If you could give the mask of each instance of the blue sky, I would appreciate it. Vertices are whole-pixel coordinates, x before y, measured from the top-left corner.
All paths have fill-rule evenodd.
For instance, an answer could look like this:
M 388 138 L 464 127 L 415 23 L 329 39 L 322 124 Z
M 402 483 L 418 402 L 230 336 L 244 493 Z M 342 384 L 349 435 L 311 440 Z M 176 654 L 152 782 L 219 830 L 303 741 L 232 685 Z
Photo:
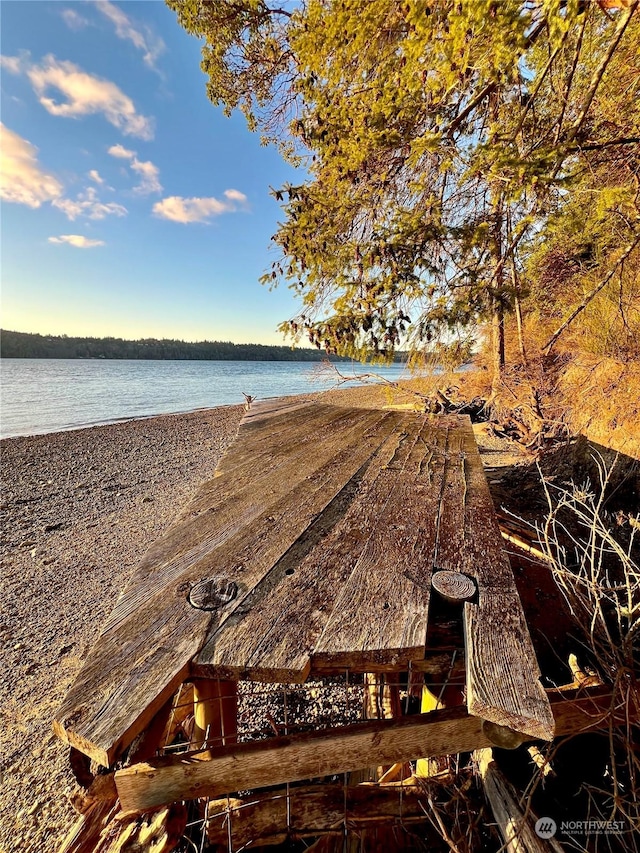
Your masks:
M 159 0 L 131 2 L 32 2 L 4 0 L 0 3 L 2 118 L 2 328 L 21 331 L 71 335 L 231 340 L 236 342 L 283 343 L 275 326 L 296 312 L 293 297 L 286 287 L 270 291 L 257 282 L 276 255 L 269 240 L 283 214 L 268 190 L 296 177 L 273 148 L 263 147 L 239 114 L 227 119 L 206 98 L 199 43 L 180 28 L 174 14 Z

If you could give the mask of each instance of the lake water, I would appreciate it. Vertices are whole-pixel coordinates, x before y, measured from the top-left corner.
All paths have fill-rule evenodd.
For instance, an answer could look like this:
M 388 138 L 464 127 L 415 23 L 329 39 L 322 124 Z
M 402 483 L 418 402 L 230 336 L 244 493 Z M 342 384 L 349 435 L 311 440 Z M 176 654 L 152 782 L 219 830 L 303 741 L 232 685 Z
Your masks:
M 0 366 L 0 437 L 7 437 L 45 433 L 168 413 L 182 412 L 244 402 L 243 392 L 259 398 L 306 393 L 337 387 L 337 376 L 323 365 L 305 362 L 87 360 L 35 359 L 2 359 Z M 372 370 L 390 380 L 408 375 L 403 365 L 371 368 L 343 362 L 338 368 L 344 375 L 351 376 Z

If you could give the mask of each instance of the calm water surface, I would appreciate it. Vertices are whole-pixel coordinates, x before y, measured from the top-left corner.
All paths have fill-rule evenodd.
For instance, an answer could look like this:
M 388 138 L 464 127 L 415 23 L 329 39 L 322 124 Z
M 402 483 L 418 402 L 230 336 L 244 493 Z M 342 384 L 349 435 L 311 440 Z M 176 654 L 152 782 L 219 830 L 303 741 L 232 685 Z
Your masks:
M 244 402 L 243 392 L 261 398 L 305 393 L 336 387 L 336 375 L 320 365 L 306 362 L 196 361 L 85 360 L 36 359 L 3 359 L 0 366 L 0 437 L 8 437 L 60 431 L 123 420 Z M 375 372 L 392 380 L 407 374 L 401 364 L 385 368 L 375 368 Z M 352 376 L 371 368 L 345 363 L 339 366 L 343 374 Z

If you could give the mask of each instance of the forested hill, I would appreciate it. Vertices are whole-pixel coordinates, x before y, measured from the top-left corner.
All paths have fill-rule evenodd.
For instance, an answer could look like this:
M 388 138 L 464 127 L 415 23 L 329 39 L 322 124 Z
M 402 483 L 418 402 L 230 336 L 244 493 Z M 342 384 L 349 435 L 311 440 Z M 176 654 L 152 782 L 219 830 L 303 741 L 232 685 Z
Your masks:
M 1 330 L 0 335 L 0 354 L 2 358 L 119 359 L 213 360 L 284 361 L 320 361 L 327 358 L 326 353 L 315 349 L 301 348 L 292 349 L 287 346 L 268 346 L 256 344 L 238 344 L 217 341 L 187 342 L 176 340 L 147 339 L 132 341 L 115 338 L 88 338 L 44 335 Z M 331 356 L 331 360 L 340 361 L 349 360 Z

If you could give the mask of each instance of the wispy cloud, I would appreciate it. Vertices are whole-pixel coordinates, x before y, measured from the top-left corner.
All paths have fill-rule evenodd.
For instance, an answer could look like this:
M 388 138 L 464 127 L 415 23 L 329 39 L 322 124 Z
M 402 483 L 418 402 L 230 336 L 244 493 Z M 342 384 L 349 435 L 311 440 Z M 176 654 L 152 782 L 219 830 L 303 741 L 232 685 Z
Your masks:
M 19 56 L 12 56 L 0 55 L 0 67 L 6 71 L 13 74 L 20 74 L 23 69 L 23 57 Z
M 48 55 L 39 66 L 33 65 L 28 69 L 27 74 L 41 103 L 50 114 L 73 118 L 84 115 L 103 114 L 107 121 L 127 135 L 136 136 L 146 140 L 153 139 L 153 124 L 151 119 L 138 113 L 132 100 L 120 90 L 118 86 L 112 82 L 89 74 L 73 63 L 66 61 L 59 61 L 52 55 Z M 67 100 L 62 102 L 57 102 L 47 94 L 52 89 L 57 89 Z
M 89 25 L 89 21 L 74 9 L 70 8 L 66 8 L 61 11 L 61 16 L 69 28 L 75 31 L 83 29 Z
M 134 192 L 145 195 L 157 192 L 160 193 L 163 188 L 159 180 L 159 170 L 157 166 L 150 161 L 140 161 L 135 157 L 131 163 L 131 168 L 140 176 L 140 183 L 134 188 Z
M 157 71 L 156 60 L 165 49 L 165 45 L 162 39 L 158 36 L 146 25 L 134 24 L 133 20 L 118 6 L 108 0 L 96 0 L 95 5 L 100 12 L 111 21 L 115 28 L 116 34 L 121 39 L 130 41 L 139 50 L 143 52 L 143 60 L 148 67 Z
M 181 223 L 208 222 L 211 217 L 237 211 L 240 205 L 244 206 L 247 200 L 245 195 L 236 190 L 231 189 L 224 192 L 225 200 L 220 200 L 213 197 L 203 198 L 185 198 L 177 196 L 167 197 L 153 206 L 153 213 L 158 217 Z
M 37 209 L 43 202 L 58 198 L 62 194 L 63 186 L 54 176 L 43 171 L 38 164 L 36 147 L 26 140 L 0 123 L 0 195 L 5 201 L 23 204 Z
M 63 212 L 69 220 L 73 221 L 80 216 L 95 220 L 101 220 L 110 215 L 121 217 L 127 215 L 127 209 L 122 205 L 115 203 L 105 203 L 101 202 L 94 187 L 88 187 L 85 191 L 79 194 L 75 200 L 69 199 L 55 199 L 51 204 Z
M 159 180 L 159 168 L 150 161 L 140 161 L 135 152 L 125 148 L 121 144 L 111 146 L 108 150 L 108 153 L 117 158 L 130 160 L 130 168 L 139 175 L 140 183 L 134 187 L 134 192 L 141 195 L 147 195 L 156 192 L 161 192 L 163 188 Z
M 61 235 L 57 237 L 49 237 L 48 242 L 61 245 L 64 244 L 68 244 L 74 247 L 83 249 L 104 246 L 105 242 L 101 240 L 91 239 L 81 235 Z
M 100 185 L 104 185 L 105 181 L 100 175 L 98 171 L 94 169 L 91 169 L 88 174 L 91 180 Z

